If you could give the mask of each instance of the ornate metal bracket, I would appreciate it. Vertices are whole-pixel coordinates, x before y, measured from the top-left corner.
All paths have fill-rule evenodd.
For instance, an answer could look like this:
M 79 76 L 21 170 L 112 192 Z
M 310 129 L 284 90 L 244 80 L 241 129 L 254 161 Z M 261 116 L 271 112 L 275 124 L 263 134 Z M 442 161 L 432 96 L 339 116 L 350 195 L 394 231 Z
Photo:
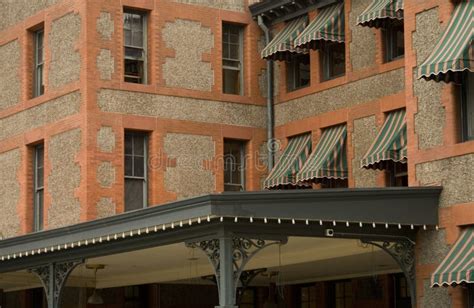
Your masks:
M 242 271 L 240 278 L 240 283 L 236 296 L 237 298 L 235 303 L 240 304 L 241 297 L 255 277 L 267 271 L 266 267 L 259 269 Z M 209 281 L 216 285 L 217 285 L 216 275 L 208 275 L 210 276 L 205 276 L 201 277 L 201 279 Z
M 416 307 L 416 284 L 415 261 L 415 243 L 407 238 L 406 240 L 402 240 L 393 242 L 386 241 L 382 242 L 378 242 L 366 240 L 362 240 L 363 243 L 370 244 L 380 248 L 389 254 L 398 264 L 402 270 L 407 280 L 410 289 L 412 306 L 413 308 Z
M 279 244 L 285 244 L 288 240 L 276 240 L 268 241 L 260 239 L 252 239 L 237 237 L 232 237 L 232 259 L 233 269 L 234 303 L 236 294 L 235 290 L 241 281 L 242 283 L 241 277 L 244 269 L 250 259 L 262 250 L 269 246 Z M 190 248 L 199 248 L 205 253 L 213 267 L 218 287 L 220 288 L 220 268 L 221 264 L 220 255 L 221 255 L 220 248 L 220 239 L 213 239 L 199 242 L 186 243 L 186 246 Z M 252 277 L 242 277 L 246 281 L 247 285 L 257 274 Z
M 83 259 L 78 261 L 70 261 L 58 263 L 52 263 L 42 266 L 36 268 L 30 269 L 30 272 L 36 274 L 39 278 L 44 288 L 46 295 L 48 304 L 48 308 L 59 308 L 59 302 L 62 290 L 68 277 L 75 267 L 83 262 Z

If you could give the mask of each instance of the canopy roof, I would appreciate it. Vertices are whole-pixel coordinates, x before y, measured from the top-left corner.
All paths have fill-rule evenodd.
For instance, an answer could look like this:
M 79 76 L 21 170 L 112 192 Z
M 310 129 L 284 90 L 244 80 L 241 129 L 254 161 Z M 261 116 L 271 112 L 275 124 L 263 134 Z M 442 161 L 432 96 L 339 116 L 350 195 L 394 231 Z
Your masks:
M 448 25 L 435 48 L 428 58 L 418 67 L 418 74 L 419 78 L 430 79 L 438 81 L 443 80 L 447 82 L 456 81 L 459 77 L 457 73 L 465 71 L 474 72 L 474 49 L 473 45 L 474 37 L 474 1 L 464 0 L 458 4 Z
M 406 115 L 405 109 L 401 109 L 389 113 L 383 126 L 378 135 L 361 161 L 361 167 L 369 169 L 382 169 L 384 166 L 384 162 L 389 161 L 406 163 L 407 155 L 407 138 Z
M 471 226 L 463 231 L 463 232 L 454 246 L 453 246 L 448 254 L 432 275 L 431 280 L 432 286 L 448 286 L 457 285 L 463 283 L 474 283 L 474 226 Z
M 347 130 L 345 125 L 338 125 L 325 129 L 317 146 L 297 175 L 297 181 L 300 182 L 312 181 L 324 178 L 333 179 L 347 179 L 347 166 L 346 143 Z
M 357 21 L 358 25 L 378 28 L 387 26 L 390 23 L 396 22 L 400 22 L 403 18 L 403 0 L 373 0 L 373 2 L 358 16 Z
M 345 39 L 345 24 L 344 3 L 338 3 L 321 9 L 318 15 L 294 41 L 294 46 L 302 48 L 309 48 L 316 49 L 320 46 L 322 41 L 328 41 L 332 42 L 343 43 Z

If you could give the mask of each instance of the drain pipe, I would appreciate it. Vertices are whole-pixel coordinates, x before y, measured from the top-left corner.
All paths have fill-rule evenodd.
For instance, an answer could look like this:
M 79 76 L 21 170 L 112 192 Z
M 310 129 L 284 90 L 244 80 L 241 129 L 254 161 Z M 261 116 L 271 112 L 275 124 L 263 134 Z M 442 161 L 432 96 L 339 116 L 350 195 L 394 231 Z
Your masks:
M 268 167 L 269 171 L 273 169 L 276 146 L 274 138 L 274 110 L 273 106 L 274 100 L 273 89 L 274 85 L 273 83 L 274 77 L 273 64 L 273 60 L 267 60 L 267 68 L 266 72 L 267 76 L 267 136 L 268 162 Z M 263 31 L 265 35 L 265 47 L 270 43 L 270 33 L 269 29 L 264 22 L 262 17 L 260 14 L 258 17 L 258 25 Z

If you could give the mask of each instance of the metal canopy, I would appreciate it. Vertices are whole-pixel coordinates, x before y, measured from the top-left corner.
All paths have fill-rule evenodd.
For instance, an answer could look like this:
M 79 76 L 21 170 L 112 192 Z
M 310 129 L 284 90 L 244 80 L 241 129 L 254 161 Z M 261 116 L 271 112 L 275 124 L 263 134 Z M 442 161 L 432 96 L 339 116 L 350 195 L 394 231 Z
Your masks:
M 73 258 L 88 258 L 164 245 L 173 243 L 197 241 L 208 238 L 214 238 L 225 231 L 250 237 L 252 235 L 265 239 L 279 239 L 283 236 L 296 236 L 356 238 L 379 240 L 394 238 L 413 238 L 418 226 L 438 224 L 438 203 L 441 187 L 428 187 L 408 188 L 399 188 L 304 190 L 249 192 L 214 194 L 122 214 L 99 220 L 87 222 L 67 227 L 30 234 L 0 241 L 0 273 L 19 270 L 53 262 L 67 261 Z
M 265 22 L 269 24 L 274 24 L 295 18 L 316 9 L 339 2 L 342 0 L 263 0 L 248 7 L 253 17 L 262 16 Z

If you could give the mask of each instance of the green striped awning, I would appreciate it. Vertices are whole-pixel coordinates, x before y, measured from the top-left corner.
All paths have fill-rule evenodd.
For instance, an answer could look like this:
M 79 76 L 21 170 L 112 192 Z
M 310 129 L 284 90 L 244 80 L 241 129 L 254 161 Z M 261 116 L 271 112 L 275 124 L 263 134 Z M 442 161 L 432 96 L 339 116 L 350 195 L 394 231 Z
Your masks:
M 443 261 L 434 272 L 431 277 L 431 283 L 432 287 L 437 286 L 447 286 L 458 285 L 462 283 L 474 283 L 474 225 L 464 230 L 462 234 Z
M 369 169 L 384 169 L 384 161 L 392 161 L 405 163 L 407 158 L 407 133 L 405 109 L 401 109 L 389 113 L 383 126 L 378 135 L 361 161 L 361 167 Z
M 303 134 L 290 139 L 287 146 L 283 152 L 279 161 L 274 167 L 265 181 L 263 186 L 267 189 L 285 185 L 295 185 L 296 181 L 295 177 L 303 165 L 310 154 L 312 145 L 311 134 Z
M 298 53 L 303 53 L 307 51 L 300 48 L 295 48 L 293 43 L 295 39 L 306 27 L 308 23 L 308 17 L 305 15 L 298 18 L 292 20 L 285 25 L 285 26 L 261 52 L 261 56 L 265 59 L 278 60 L 285 60 L 289 58 L 291 54 Z
M 344 8 L 343 2 L 323 8 L 318 15 L 294 41 L 294 46 L 302 48 L 307 48 L 318 49 L 320 45 L 321 41 L 329 41 L 342 43 L 345 39 L 345 27 L 344 23 L 345 19 Z
M 391 23 L 403 20 L 403 0 L 373 0 L 373 2 L 358 16 L 357 21 L 357 25 L 379 28 L 380 27 L 385 27 L 387 23 Z
M 301 183 L 325 178 L 334 179 L 346 179 L 348 175 L 347 166 L 346 143 L 346 138 L 347 132 L 346 125 L 340 125 L 328 128 L 323 131 L 320 141 L 300 171 L 297 175 L 297 181 Z
M 465 0 L 458 4 L 448 25 L 438 43 L 429 57 L 418 67 L 418 76 L 427 80 L 434 80 L 438 81 L 443 80 L 447 82 L 457 80 L 457 72 L 467 71 L 474 72 L 474 49 L 473 45 L 474 37 L 474 1 L 470 0 Z

